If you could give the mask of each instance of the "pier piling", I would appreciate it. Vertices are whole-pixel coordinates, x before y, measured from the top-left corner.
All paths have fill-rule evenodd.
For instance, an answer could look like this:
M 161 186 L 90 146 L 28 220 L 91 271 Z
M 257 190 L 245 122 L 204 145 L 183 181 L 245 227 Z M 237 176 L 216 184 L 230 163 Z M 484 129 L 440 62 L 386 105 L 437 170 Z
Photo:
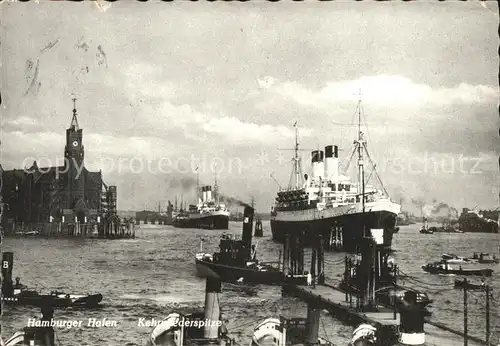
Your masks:
M 290 236 L 287 234 L 285 237 L 284 247 L 283 252 L 283 272 L 285 276 L 289 274 L 290 270 Z
M 464 293 L 464 346 L 467 346 L 468 344 L 468 304 L 467 283 L 467 279 L 464 279 L 464 285 L 463 289 Z
M 321 309 L 321 303 L 317 300 L 312 300 L 308 302 L 307 312 L 306 333 L 306 343 L 312 345 L 317 344 L 319 335 L 319 328 Z
M 220 308 L 219 304 L 218 295 L 221 291 L 221 282 L 220 278 L 211 277 L 207 277 L 206 281 L 205 308 L 205 319 L 209 321 L 204 327 L 204 339 L 218 339 L 218 327 L 217 323 L 220 319 Z

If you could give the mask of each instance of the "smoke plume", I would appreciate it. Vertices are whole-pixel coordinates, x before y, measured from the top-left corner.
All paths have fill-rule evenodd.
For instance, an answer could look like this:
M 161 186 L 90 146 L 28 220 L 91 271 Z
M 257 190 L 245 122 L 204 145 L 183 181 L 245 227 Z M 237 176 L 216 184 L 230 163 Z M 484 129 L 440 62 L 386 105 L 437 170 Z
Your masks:
M 168 184 L 170 189 L 181 189 L 184 191 L 188 191 L 192 190 L 196 188 L 197 183 L 196 179 L 188 176 L 177 177 L 175 176 L 171 176 L 166 179 L 165 179 Z
M 458 211 L 454 208 L 443 202 L 438 203 L 430 204 L 425 204 L 421 205 L 422 214 L 426 217 L 435 219 L 444 220 L 457 219 L 459 215 Z
M 251 207 L 251 205 L 240 200 L 232 197 L 225 196 L 221 194 L 218 196 L 220 201 L 224 202 L 226 204 L 231 205 L 235 205 L 245 207 Z

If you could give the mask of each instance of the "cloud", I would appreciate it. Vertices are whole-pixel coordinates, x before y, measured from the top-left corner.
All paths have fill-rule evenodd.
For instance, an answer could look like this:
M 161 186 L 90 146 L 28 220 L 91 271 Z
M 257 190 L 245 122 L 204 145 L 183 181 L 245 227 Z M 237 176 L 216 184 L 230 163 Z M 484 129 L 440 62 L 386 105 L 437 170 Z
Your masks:
M 274 126 L 266 124 L 261 125 L 253 123 L 246 123 L 234 117 L 224 117 L 222 118 L 214 118 L 203 125 L 203 129 L 208 132 L 224 136 L 234 142 L 242 142 L 248 144 L 258 142 L 272 143 L 278 140 L 294 138 L 295 135 L 292 127 L 281 126 Z M 305 128 L 307 129 L 301 129 L 301 136 L 310 136 L 313 130 Z
M 294 81 L 286 81 L 277 83 L 274 78 L 269 77 L 259 80 L 260 87 L 268 92 L 275 93 L 294 100 L 299 104 L 313 106 L 321 108 L 330 107 L 338 103 L 355 102 L 359 99 L 360 91 L 363 102 L 373 107 L 385 107 L 409 109 L 432 107 L 443 107 L 459 103 L 463 104 L 491 102 L 499 98 L 498 88 L 484 85 L 473 85 L 462 83 L 454 87 L 433 88 L 429 85 L 417 83 L 403 76 L 380 75 L 362 77 L 356 80 L 338 81 L 331 81 L 321 88 L 317 89 L 308 88 Z

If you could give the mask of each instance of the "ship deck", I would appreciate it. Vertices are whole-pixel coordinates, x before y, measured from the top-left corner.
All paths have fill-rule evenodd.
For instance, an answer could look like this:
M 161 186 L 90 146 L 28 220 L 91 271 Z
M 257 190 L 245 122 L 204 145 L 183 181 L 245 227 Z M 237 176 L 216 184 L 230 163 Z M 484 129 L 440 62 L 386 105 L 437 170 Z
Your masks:
M 317 285 L 313 287 L 288 284 L 283 287 L 285 292 L 297 298 L 306 302 L 313 300 L 319 301 L 334 317 L 344 321 L 354 326 L 364 323 L 372 324 L 378 328 L 393 328 L 399 325 L 400 317 L 397 312 L 394 319 L 394 312 L 390 309 L 382 306 L 378 307 L 376 312 L 362 312 L 357 310 L 355 297 L 352 298 L 352 307 L 347 300 L 345 293 L 330 285 Z M 424 327 L 426 338 L 425 346 L 454 346 L 464 344 L 464 337 L 462 332 L 454 330 L 442 324 L 426 320 Z M 485 341 L 469 336 L 468 341 L 468 346 L 488 345 Z

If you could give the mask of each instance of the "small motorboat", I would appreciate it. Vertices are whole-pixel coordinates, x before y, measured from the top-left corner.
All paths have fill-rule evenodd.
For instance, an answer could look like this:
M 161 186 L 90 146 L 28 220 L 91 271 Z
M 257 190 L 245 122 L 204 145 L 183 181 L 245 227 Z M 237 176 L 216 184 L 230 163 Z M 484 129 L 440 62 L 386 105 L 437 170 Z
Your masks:
M 426 265 L 422 266 L 422 269 L 427 272 L 433 274 L 452 274 L 466 276 L 479 276 L 490 277 L 494 271 L 491 269 L 464 269 L 460 267 L 457 269 L 453 268 L 445 261 L 430 263 Z
M 307 344 L 306 339 L 307 334 L 306 330 L 307 318 L 289 318 L 281 317 L 279 318 L 268 318 L 259 323 L 253 330 L 251 346 L 275 346 L 298 345 Z M 319 337 L 317 341 L 316 345 L 333 345 L 324 339 Z
M 454 254 L 444 254 L 440 257 L 444 260 L 450 264 L 454 264 L 471 263 L 472 261 L 470 259 L 458 256 Z
M 483 282 L 480 284 L 475 284 L 470 282 L 465 279 L 459 280 L 461 279 L 455 279 L 454 286 L 456 288 L 478 289 L 481 290 L 485 288 L 485 283 Z

